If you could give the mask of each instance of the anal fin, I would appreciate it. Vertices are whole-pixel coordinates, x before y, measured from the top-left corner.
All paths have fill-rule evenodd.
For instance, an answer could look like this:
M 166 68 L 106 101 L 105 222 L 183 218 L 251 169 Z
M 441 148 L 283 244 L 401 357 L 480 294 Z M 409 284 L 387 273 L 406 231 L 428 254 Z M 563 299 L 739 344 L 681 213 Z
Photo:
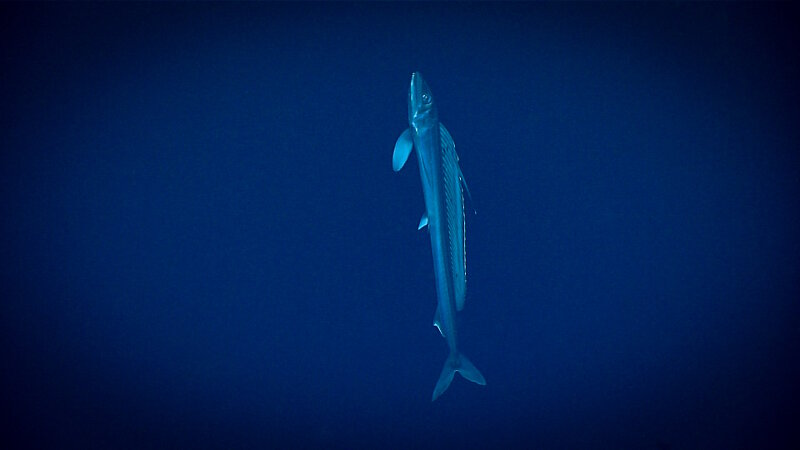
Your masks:
M 444 338 L 445 336 L 441 324 L 441 320 L 440 309 L 437 304 L 437 306 L 434 317 L 433 324 L 439 331 L 442 337 Z

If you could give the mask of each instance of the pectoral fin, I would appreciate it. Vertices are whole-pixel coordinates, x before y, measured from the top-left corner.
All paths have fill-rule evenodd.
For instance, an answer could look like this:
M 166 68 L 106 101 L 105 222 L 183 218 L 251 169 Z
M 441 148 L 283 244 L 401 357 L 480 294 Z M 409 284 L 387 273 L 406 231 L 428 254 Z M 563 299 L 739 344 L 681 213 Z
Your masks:
M 392 163 L 393 165 L 393 170 L 396 172 L 400 171 L 406 162 L 413 148 L 413 141 L 410 129 L 406 129 L 397 140 L 394 150 Z
M 420 230 L 426 226 L 427 224 L 428 226 L 428 217 L 427 212 L 423 213 L 418 226 L 418 230 Z

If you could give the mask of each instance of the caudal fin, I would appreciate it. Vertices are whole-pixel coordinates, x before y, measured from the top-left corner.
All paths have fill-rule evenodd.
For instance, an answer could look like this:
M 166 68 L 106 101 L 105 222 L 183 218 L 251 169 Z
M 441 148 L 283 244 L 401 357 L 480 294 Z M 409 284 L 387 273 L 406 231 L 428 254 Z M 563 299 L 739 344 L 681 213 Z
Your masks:
M 486 381 L 478 369 L 462 354 L 451 354 L 446 361 L 443 368 L 440 376 L 433 393 L 432 400 L 433 402 L 443 393 L 447 390 L 453 379 L 456 372 L 460 373 L 462 377 L 479 385 L 485 385 Z

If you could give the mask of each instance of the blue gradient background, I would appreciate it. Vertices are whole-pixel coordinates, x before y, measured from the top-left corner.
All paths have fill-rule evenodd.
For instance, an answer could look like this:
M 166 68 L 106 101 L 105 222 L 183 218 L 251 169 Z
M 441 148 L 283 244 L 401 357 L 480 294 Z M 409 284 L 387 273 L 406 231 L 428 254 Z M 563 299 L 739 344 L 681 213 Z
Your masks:
M 405 448 L 790 448 L 797 445 L 800 266 L 800 101 L 796 9 L 788 4 L 635 4 L 125 5 L 0 4 L 0 183 L 3 448 L 241 448 L 266 447 Z M 425 74 L 457 146 L 478 214 L 467 217 L 468 298 L 460 320 L 462 347 L 489 381 L 483 389 L 459 379 L 435 404 L 429 398 L 447 352 L 432 323 L 435 299 L 429 239 L 415 229 L 423 207 L 416 162 L 394 175 L 390 164 L 394 140 L 406 126 L 406 97 L 411 71 Z

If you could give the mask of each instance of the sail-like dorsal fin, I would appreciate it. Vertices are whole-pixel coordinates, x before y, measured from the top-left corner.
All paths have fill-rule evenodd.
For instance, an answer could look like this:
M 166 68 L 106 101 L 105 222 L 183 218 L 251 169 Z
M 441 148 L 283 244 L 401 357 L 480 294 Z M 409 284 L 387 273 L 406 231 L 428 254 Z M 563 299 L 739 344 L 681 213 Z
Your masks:
M 452 137 L 445 127 L 440 123 L 440 132 L 443 136 L 443 137 L 447 142 L 452 143 L 453 153 L 455 157 L 456 162 L 460 161 L 456 152 Z M 471 195 L 471 193 L 468 187 L 463 171 L 459 168 L 458 168 L 460 180 L 463 185 L 470 203 L 471 205 L 474 205 Z M 477 212 L 473 206 L 473 210 L 476 215 Z
M 462 191 L 462 177 L 453 140 L 446 128 L 440 122 L 440 144 L 442 155 L 442 175 L 444 179 L 444 188 L 446 204 L 446 223 L 449 265 L 453 278 L 453 284 L 456 307 L 458 311 L 462 310 L 465 302 L 466 278 L 465 232 L 464 199 Z
M 472 199 L 471 194 L 464 176 L 459 166 L 459 171 L 461 182 L 462 182 L 468 198 L 470 203 L 473 208 L 474 214 L 478 214 L 474 206 L 474 202 Z

